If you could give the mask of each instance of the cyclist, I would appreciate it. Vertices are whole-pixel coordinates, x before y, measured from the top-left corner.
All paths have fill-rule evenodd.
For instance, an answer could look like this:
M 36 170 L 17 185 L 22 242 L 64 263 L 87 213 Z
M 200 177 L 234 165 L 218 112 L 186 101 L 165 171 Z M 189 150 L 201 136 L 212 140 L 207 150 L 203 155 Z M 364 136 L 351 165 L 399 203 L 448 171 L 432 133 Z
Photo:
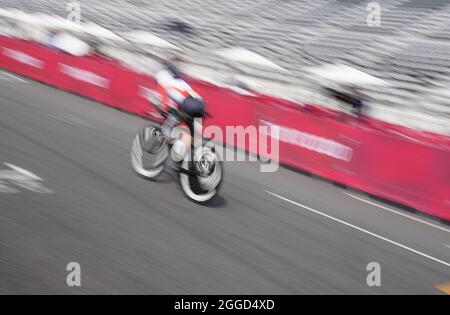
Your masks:
M 164 68 L 158 72 L 155 76 L 158 86 L 158 91 L 161 95 L 160 104 L 160 109 L 166 113 L 167 113 L 167 119 L 163 122 L 161 130 L 164 136 L 169 140 L 172 130 L 180 120 L 190 124 L 194 118 L 204 117 L 205 113 L 205 103 L 201 97 L 197 94 L 185 80 L 183 80 L 182 75 L 176 64 L 180 59 L 178 58 L 172 58 L 171 60 L 164 62 Z

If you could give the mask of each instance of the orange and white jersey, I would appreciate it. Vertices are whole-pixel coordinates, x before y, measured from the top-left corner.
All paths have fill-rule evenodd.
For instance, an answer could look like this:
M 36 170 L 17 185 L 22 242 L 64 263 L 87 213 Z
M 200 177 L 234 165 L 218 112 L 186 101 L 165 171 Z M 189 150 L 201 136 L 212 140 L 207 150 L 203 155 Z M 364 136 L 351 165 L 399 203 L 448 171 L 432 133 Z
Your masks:
M 171 107 L 177 108 L 188 96 L 192 96 L 196 98 L 201 98 L 184 80 L 174 77 L 169 71 L 165 70 L 160 70 L 155 76 L 158 86 L 159 91 L 162 97 L 162 103 L 163 109 L 167 111 Z

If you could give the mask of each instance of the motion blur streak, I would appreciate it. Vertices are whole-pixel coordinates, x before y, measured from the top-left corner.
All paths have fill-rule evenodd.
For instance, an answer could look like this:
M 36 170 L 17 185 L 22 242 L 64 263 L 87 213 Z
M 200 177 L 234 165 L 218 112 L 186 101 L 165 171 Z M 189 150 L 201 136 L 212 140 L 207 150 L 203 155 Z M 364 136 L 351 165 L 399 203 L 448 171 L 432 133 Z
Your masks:
M 259 173 L 259 163 L 225 163 L 227 174 L 221 197 L 212 207 L 204 207 L 188 202 L 182 195 L 175 181 L 167 174 L 158 182 L 144 181 L 132 172 L 129 161 L 129 148 L 135 134 L 147 121 L 34 82 L 25 86 L 19 82 L 0 81 L 0 102 L 2 110 L 0 117 L 0 160 L 19 166 L 42 178 L 54 194 L 38 194 L 28 191 L 12 194 L 0 194 L 0 293 L 62 293 L 257 294 L 286 294 L 319 293 L 323 294 L 442 293 L 435 286 L 450 281 L 449 268 L 361 232 L 313 213 L 298 211 L 298 207 L 268 195 L 265 190 L 278 192 L 285 197 L 369 231 L 446 261 L 450 261 L 450 251 L 441 244 L 449 244 L 449 233 L 386 211 L 376 211 L 374 207 L 342 194 L 340 189 L 326 182 L 282 168 L 277 173 Z M 69 288 L 66 284 L 66 265 L 74 261 L 81 265 L 82 288 Z M 372 288 L 366 285 L 367 267 L 373 261 L 381 265 L 382 287 Z M 77 125 L 53 117 L 76 117 L 87 124 Z

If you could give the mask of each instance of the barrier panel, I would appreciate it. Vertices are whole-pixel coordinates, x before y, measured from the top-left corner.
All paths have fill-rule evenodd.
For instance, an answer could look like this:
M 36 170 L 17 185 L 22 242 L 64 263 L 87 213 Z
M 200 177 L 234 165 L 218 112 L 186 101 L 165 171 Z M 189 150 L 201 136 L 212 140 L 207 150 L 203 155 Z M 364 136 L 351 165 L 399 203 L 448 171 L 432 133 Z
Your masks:
M 97 57 L 77 57 L 61 53 L 58 58 L 55 75 L 55 78 L 59 85 L 58 87 L 93 99 L 110 105 L 115 106 L 114 93 L 111 93 L 112 89 L 112 83 L 115 78 L 116 65 L 110 63 Z
M 250 126 L 257 126 L 255 114 L 254 116 L 255 109 L 258 104 L 256 97 L 243 95 L 227 89 L 220 88 L 209 83 L 198 80 L 190 80 L 189 83 L 197 93 L 201 95 L 205 100 L 208 107 L 208 111 L 212 117 L 204 120 L 204 126 L 207 127 L 212 125 L 220 127 L 223 133 L 223 139 L 226 144 L 255 153 L 259 152 L 252 152 L 250 143 L 258 140 L 252 138 L 245 142 L 239 142 L 237 138 L 228 136 L 226 130 L 227 126 L 232 127 L 240 126 L 244 128 Z
M 450 150 L 448 146 L 441 143 L 435 139 L 432 143 L 429 138 L 426 142 L 419 135 L 412 137 L 398 132 L 398 128 L 391 129 L 387 128 L 383 130 L 369 129 L 364 134 L 363 142 L 365 146 L 362 161 L 364 165 L 358 174 L 364 181 L 364 190 L 374 195 L 398 202 L 414 208 L 422 210 L 436 216 L 449 220 L 450 216 Z
M 54 83 L 54 80 L 49 74 L 55 71 L 56 63 L 59 57 L 59 53 L 48 49 L 47 47 L 21 40 L 0 36 L 0 41 L 1 45 L 0 50 L 0 67 L 36 80 L 49 84 Z
M 370 118 L 358 119 L 318 106 L 297 103 L 263 95 L 246 96 L 191 77 L 188 82 L 208 102 L 208 110 L 213 116 L 204 120 L 204 126 L 219 126 L 225 136 L 227 126 L 236 127 L 278 127 L 280 144 L 279 159 L 281 163 L 310 172 L 333 181 L 359 189 L 368 193 L 412 207 L 443 219 L 450 220 L 450 137 L 426 132 L 421 132 Z M 0 37 L 0 67 L 62 89 L 94 99 L 120 109 L 161 121 L 161 117 L 149 103 L 149 99 L 158 95 L 154 78 L 134 72 L 116 61 L 99 56 L 75 57 L 41 45 L 7 37 Z M 229 135 L 223 139 L 227 144 L 259 155 L 257 143 L 260 139 L 249 136 L 243 143 Z
M 408 128 L 387 123 L 372 118 L 356 119 L 342 113 L 311 105 L 301 104 L 260 95 L 253 97 L 246 96 L 198 81 L 191 84 L 207 101 L 210 109 L 215 116 L 204 125 L 214 124 L 224 128 L 228 126 L 275 126 L 279 128 L 280 152 L 279 158 L 281 163 L 310 172 L 325 178 L 410 207 L 418 209 L 446 220 L 450 220 L 450 137 L 412 130 Z M 248 140 L 243 146 L 226 138 L 227 143 L 254 153 L 258 153 Z

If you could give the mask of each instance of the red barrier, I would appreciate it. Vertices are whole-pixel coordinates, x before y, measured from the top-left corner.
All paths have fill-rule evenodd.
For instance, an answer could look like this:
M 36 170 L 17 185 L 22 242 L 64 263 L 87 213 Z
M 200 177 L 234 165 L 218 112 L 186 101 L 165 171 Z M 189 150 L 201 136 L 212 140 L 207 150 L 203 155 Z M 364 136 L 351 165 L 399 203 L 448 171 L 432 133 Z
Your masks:
M 112 83 L 114 78 L 116 65 L 110 63 L 104 60 L 95 57 L 76 57 L 65 54 L 60 54 L 57 63 L 57 71 L 54 75 L 58 82 L 58 87 L 111 105 L 116 107 L 116 103 L 111 92 Z
M 205 119 L 204 123 L 205 127 L 212 125 L 220 127 L 223 131 L 225 137 L 227 126 L 241 126 L 245 127 L 250 126 L 257 126 L 256 116 L 254 115 L 257 102 L 257 98 L 252 96 L 247 96 L 236 93 L 226 89 L 219 88 L 209 83 L 198 80 L 191 80 L 189 83 L 205 100 L 208 105 L 208 110 L 211 114 L 212 118 Z M 249 141 L 244 143 L 240 143 L 234 138 L 223 138 L 224 142 L 229 145 L 236 146 L 237 148 L 249 151 Z M 257 141 L 257 139 L 249 139 L 252 141 Z
M 210 110 L 215 116 L 204 125 L 231 126 L 276 126 L 280 128 L 280 162 L 293 167 L 308 171 L 330 180 L 356 188 L 377 196 L 415 208 L 446 220 L 450 220 L 450 138 L 446 136 L 420 132 L 370 118 L 359 120 L 334 111 L 315 106 L 305 105 L 260 95 L 255 97 L 245 96 L 198 81 L 192 83 L 193 87 L 207 100 Z M 252 152 L 252 148 L 247 141 L 242 148 Z
M 448 146 L 443 145 L 436 141 L 421 142 L 421 136 L 405 138 L 405 134 L 398 132 L 398 128 L 392 129 L 374 130 L 367 130 L 364 134 L 364 143 L 369 144 L 365 149 L 362 161 L 367 165 L 362 168 L 358 175 L 364 179 L 364 190 L 375 195 L 407 205 L 414 208 L 421 209 L 433 215 L 449 219 L 450 215 L 450 174 L 449 170 L 450 160 L 450 151 Z
M 4 37 L 0 37 L 1 48 L 0 55 L 0 67 L 10 70 L 36 80 L 50 84 L 54 83 L 54 80 L 48 74 L 54 71 L 58 59 L 60 54 L 49 49 L 43 46 L 20 40 Z
M 207 102 L 212 118 L 205 119 L 205 126 L 215 125 L 220 127 L 225 135 L 226 126 L 276 126 L 280 128 L 280 161 L 284 164 L 308 171 L 323 177 L 423 211 L 450 221 L 450 137 L 426 132 L 420 132 L 374 119 L 355 120 L 340 113 L 317 106 L 300 104 L 263 95 L 247 96 L 192 78 L 191 85 Z M 46 83 L 62 89 L 83 95 L 121 109 L 161 121 L 160 115 L 149 104 L 149 99 L 158 95 L 154 78 L 136 73 L 114 61 L 100 56 L 74 57 L 38 44 L 0 36 L 0 67 Z M 249 144 L 253 139 L 241 144 L 231 137 L 224 139 L 226 143 L 254 153 L 262 153 Z

